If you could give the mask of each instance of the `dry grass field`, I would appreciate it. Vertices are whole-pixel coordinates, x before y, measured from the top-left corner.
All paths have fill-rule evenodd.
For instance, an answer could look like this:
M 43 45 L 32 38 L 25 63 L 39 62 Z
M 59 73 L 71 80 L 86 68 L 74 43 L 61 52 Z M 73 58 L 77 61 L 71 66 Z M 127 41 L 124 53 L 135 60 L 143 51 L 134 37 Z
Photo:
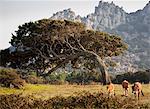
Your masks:
M 27 84 L 21 89 L 13 89 L 8 88 L 0 87 L 0 95 L 9 94 L 22 94 L 24 96 L 32 95 L 36 98 L 47 99 L 51 97 L 60 96 L 66 97 L 69 96 L 74 96 L 79 93 L 84 91 L 85 92 L 96 93 L 100 93 L 100 92 L 108 94 L 107 93 L 106 86 L 98 85 L 44 85 L 39 84 L 35 85 L 31 84 Z M 144 102 L 150 102 L 150 84 L 143 84 L 143 91 L 145 95 L 144 97 L 141 97 L 141 101 Z M 116 96 L 122 96 L 123 92 L 122 86 L 116 84 L 115 87 L 115 92 Z M 129 89 L 129 96 L 134 98 L 134 96 L 131 92 L 131 86 Z
M 129 95 L 128 97 L 122 96 L 123 94 L 123 90 L 121 85 L 115 85 L 115 92 L 116 96 L 109 98 L 107 94 L 106 86 L 98 85 L 40 85 L 42 84 L 35 85 L 31 84 L 27 84 L 21 89 L 13 89 L 8 88 L 0 87 L 0 109 L 51 109 L 150 109 L 150 84 L 143 84 L 143 91 L 145 95 L 146 96 L 141 96 L 139 101 L 135 99 L 133 94 L 131 92 L 131 86 L 129 90 Z

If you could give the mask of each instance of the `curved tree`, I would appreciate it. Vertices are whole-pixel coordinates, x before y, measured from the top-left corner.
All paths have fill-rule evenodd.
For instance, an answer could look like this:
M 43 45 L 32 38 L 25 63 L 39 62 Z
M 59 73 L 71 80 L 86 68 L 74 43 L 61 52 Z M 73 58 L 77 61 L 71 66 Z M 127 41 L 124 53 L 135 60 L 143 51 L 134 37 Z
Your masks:
M 15 49 L 14 51 L 9 51 L 9 56 L 5 57 L 6 56 L 5 55 L 1 57 L 6 59 L 2 61 L 3 65 L 9 62 L 9 65 L 17 65 L 15 66 L 23 69 L 24 68 L 28 68 L 39 71 L 39 75 L 46 76 L 48 75 L 59 68 L 64 67 L 66 64 L 71 63 L 73 67 L 74 66 L 78 63 L 86 63 L 86 59 L 89 62 L 95 62 L 94 66 L 95 65 L 99 68 L 102 75 L 103 81 L 105 85 L 109 80 L 105 64 L 103 61 L 104 57 L 107 57 L 116 56 L 123 52 L 123 51 L 127 49 L 127 47 L 120 37 L 101 32 L 91 30 L 87 30 L 84 25 L 78 22 L 73 22 L 65 20 L 63 21 L 57 20 L 44 19 L 34 22 L 25 23 L 24 25 L 17 27 L 20 28 L 16 31 L 16 35 L 12 35 L 11 44 Z M 2 52 L 5 52 L 9 49 L 5 49 L 7 50 L 1 51 L 1 55 L 3 54 Z M 48 70 L 47 74 L 44 70 Z

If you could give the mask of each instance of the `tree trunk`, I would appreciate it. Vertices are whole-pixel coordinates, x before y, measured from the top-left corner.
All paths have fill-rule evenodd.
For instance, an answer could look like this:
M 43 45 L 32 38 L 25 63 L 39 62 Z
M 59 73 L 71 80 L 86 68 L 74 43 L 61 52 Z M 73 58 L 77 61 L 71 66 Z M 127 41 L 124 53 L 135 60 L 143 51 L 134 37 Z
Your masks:
M 100 56 L 95 53 L 96 52 L 88 51 L 86 50 L 85 52 L 92 55 L 92 57 L 94 57 L 98 64 L 100 71 L 102 75 L 103 85 L 105 85 L 111 82 L 111 80 L 106 69 L 106 68 L 105 64 L 101 58 L 102 57 L 98 57 Z
M 106 67 L 104 63 L 100 57 L 98 56 L 96 56 L 96 60 L 98 63 L 98 65 L 100 69 L 100 71 L 102 75 L 103 85 L 105 85 L 111 82 L 111 80 L 106 69 Z

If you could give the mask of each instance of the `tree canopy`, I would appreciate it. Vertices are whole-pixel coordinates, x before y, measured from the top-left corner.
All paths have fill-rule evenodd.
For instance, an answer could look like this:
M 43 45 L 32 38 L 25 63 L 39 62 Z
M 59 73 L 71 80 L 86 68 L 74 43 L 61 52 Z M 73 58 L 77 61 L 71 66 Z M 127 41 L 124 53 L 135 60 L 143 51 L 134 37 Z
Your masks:
M 15 50 L 13 51 L 8 50 L 10 49 L 1 50 L 1 54 L 2 60 L 1 64 L 4 66 L 7 62 L 7 65 L 24 69 L 27 68 L 38 71 L 39 73 L 37 74 L 45 76 L 48 75 L 59 68 L 64 67 L 66 64 L 71 63 L 72 67 L 76 67 L 76 65 L 79 65 L 84 64 L 84 66 L 90 69 L 91 70 L 95 67 L 99 68 L 102 75 L 104 84 L 106 84 L 108 80 L 107 76 L 107 72 L 105 68 L 105 64 L 102 60 L 106 57 L 117 56 L 127 49 L 127 46 L 120 37 L 106 33 L 92 30 L 87 30 L 83 23 L 75 22 L 64 20 L 57 20 L 43 19 L 35 22 L 31 22 L 23 24 L 23 25 L 18 27 L 18 31 L 17 29 L 15 36 L 14 33 L 10 42 L 12 46 Z M 86 64 L 88 62 L 92 63 L 88 65 L 86 65 Z M 45 71 L 49 71 L 46 74 Z

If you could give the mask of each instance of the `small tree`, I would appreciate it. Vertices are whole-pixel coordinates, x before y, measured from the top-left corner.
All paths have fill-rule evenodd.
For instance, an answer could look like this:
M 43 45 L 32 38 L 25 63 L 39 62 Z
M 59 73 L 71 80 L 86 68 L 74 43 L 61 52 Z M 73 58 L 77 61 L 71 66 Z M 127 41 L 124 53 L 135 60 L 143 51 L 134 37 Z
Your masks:
M 77 64 L 82 64 L 86 62 L 87 60 L 95 63 L 93 67 L 98 67 L 101 73 L 102 73 L 103 83 L 106 84 L 109 80 L 105 64 L 103 61 L 104 56 L 105 57 L 112 56 L 116 56 L 123 52 L 127 48 L 125 42 L 124 44 L 120 37 L 101 32 L 91 30 L 87 30 L 84 25 L 78 22 L 73 22 L 65 20 L 63 21 L 57 20 L 44 19 L 34 22 L 25 23 L 24 25 L 20 26 L 19 27 L 18 31 L 16 31 L 16 35 L 13 35 L 11 41 L 11 45 L 16 48 L 16 51 L 10 54 L 9 58 L 5 59 L 3 63 L 11 62 L 11 64 L 15 63 L 16 66 L 20 68 L 28 68 L 32 69 L 37 70 L 38 74 L 41 75 L 46 76 L 50 74 L 51 72 L 55 71 L 59 68 L 63 67 L 70 62 L 73 66 Z

